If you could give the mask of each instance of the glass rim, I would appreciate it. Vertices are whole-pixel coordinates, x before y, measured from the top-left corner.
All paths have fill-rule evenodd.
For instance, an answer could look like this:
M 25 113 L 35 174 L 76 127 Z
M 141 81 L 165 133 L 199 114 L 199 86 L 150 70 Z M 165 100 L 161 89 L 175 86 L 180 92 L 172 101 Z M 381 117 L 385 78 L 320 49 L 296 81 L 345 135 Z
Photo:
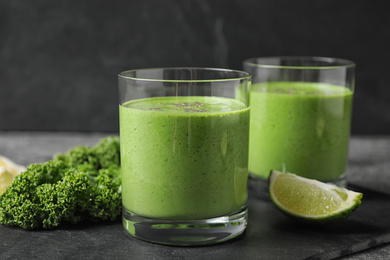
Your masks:
M 252 75 L 248 72 L 242 70 L 228 69 L 223 68 L 201 67 L 158 67 L 156 68 L 146 68 L 126 70 L 119 73 L 117 77 L 124 79 L 128 79 L 140 81 L 161 82 L 215 82 L 234 81 L 248 79 L 250 80 Z M 229 78 L 221 78 L 199 79 L 163 79 L 142 77 L 138 77 L 123 75 L 127 73 L 139 71 L 151 71 L 154 70 L 156 71 L 161 70 L 190 70 L 207 71 L 224 72 L 235 73 L 239 73 L 242 75 Z
M 357 65 L 352 61 L 347 59 L 329 57 L 315 56 L 268 56 L 270 57 L 264 56 L 266 57 L 254 57 L 243 60 L 243 64 L 248 65 L 254 67 L 259 67 L 271 69 L 300 69 L 304 70 L 311 69 L 315 70 L 326 69 L 349 68 L 353 68 Z M 280 65 L 270 64 L 270 60 L 274 61 L 278 60 L 295 61 L 301 60 L 302 61 L 308 61 L 323 62 L 325 65 L 308 66 Z M 260 61 L 264 61 L 263 63 Z

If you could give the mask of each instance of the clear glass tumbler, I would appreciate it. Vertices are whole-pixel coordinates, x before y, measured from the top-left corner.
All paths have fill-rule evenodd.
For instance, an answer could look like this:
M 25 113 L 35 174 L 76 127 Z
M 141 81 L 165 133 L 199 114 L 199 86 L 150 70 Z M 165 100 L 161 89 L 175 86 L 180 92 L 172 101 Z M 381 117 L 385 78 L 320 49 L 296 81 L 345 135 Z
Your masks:
M 199 245 L 216 243 L 228 240 L 243 233 L 247 224 L 247 198 L 249 123 L 248 91 L 251 77 L 247 72 L 222 69 L 200 68 L 157 68 L 125 71 L 119 74 L 121 167 L 122 179 L 123 224 L 128 233 L 137 238 L 156 243 L 172 245 Z
M 250 183 L 264 191 L 267 184 L 267 179 L 271 169 L 294 173 L 301 176 L 327 182 L 331 182 L 342 186 L 346 186 L 346 176 L 354 84 L 355 64 L 350 61 L 336 58 L 316 57 L 262 57 L 248 59 L 243 62 L 244 70 L 252 74 L 252 87 L 250 93 L 250 104 L 251 108 L 250 125 L 249 166 Z

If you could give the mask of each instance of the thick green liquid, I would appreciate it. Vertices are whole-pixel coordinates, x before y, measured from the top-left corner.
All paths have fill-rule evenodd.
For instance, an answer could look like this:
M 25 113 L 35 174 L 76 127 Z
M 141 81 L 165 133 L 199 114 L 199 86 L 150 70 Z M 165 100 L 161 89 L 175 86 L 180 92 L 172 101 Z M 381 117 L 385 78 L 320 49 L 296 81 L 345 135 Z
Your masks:
M 199 219 L 220 216 L 235 212 L 246 205 L 247 197 L 249 118 L 249 108 L 239 101 L 231 99 L 215 97 L 161 97 L 131 101 L 120 107 L 121 170 L 122 168 L 123 204 L 126 210 L 144 217 L 172 219 Z
M 250 96 L 251 115 L 250 136 L 249 169 L 251 176 L 267 179 L 271 169 L 291 172 L 305 177 L 317 179 L 323 181 L 332 181 L 337 179 L 346 172 L 350 126 L 352 99 L 352 93 L 348 88 L 318 83 L 290 82 L 272 82 L 252 85 L 253 89 Z

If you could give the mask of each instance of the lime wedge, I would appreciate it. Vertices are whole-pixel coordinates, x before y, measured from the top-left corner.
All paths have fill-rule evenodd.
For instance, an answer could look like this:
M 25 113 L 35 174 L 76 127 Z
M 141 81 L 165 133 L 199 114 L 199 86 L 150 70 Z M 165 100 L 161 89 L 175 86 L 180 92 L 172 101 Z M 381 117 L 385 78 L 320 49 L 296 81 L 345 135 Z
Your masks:
M 280 210 L 287 215 L 297 220 L 309 223 L 318 224 L 330 224 L 346 218 L 360 205 L 363 194 L 346 189 L 338 187 L 332 184 L 327 184 L 319 181 L 301 177 L 291 173 L 281 173 L 272 169 L 269 179 L 269 194 L 272 201 L 276 206 Z

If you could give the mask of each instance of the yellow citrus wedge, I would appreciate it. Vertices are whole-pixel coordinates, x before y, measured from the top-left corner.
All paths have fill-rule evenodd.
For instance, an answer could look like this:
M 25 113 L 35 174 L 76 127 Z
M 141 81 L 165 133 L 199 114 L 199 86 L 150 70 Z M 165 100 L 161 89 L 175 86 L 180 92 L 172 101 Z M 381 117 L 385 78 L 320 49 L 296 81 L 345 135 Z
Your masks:
M 25 171 L 26 169 L 25 167 L 17 164 L 5 157 L 1 156 L 0 157 L 0 195 L 4 192 L 7 187 L 11 184 L 15 176 L 21 172 Z

